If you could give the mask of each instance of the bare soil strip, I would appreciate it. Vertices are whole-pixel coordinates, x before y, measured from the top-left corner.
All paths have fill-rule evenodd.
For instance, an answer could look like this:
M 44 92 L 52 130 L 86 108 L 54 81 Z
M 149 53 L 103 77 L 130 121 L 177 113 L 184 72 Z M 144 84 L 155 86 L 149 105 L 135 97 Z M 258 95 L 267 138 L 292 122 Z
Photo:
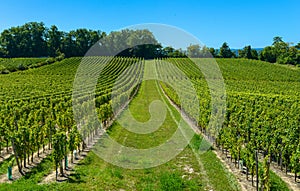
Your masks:
M 35 152 L 33 156 L 33 163 L 31 163 L 31 155 L 30 158 L 30 163 L 26 165 L 28 167 L 24 168 L 23 166 L 23 171 L 25 174 L 31 171 L 31 169 L 35 167 L 45 158 L 52 152 L 52 150 L 48 150 L 48 146 L 45 146 L 45 152 L 43 152 L 43 148 L 40 149 L 39 152 L 40 157 L 38 157 L 38 152 Z M 16 180 L 17 180 L 22 177 L 22 176 L 18 170 L 18 166 L 16 164 L 14 167 L 13 165 L 12 172 L 13 180 L 8 180 L 7 174 L 4 174 L 0 176 L 0 183 L 11 183 Z
M 12 155 L 12 147 L 8 147 L 8 153 L 5 147 L 2 151 L 1 149 L 0 159 L 0 162 L 2 162 L 7 159 Z
M 73 173 L 74 173 L 75 167 L 78 164 L 86 157 L 91 150 L 94 144 L 98 141 L 99 137 L 100 136 L 98 136 L 93 139 L 93 143 L 92 144 L 87 146 L 87 148 L 86 148 L 78 154 L 77 159 L 74 158 L 73 163 L 69 162 L 71 161 L 71 154 L 68 155 L 68 161 L 69 161 L 67 170 L 64 170 L 64 176 L 58 176 L 57 180 L 56 179 L 56 173 L 55 169 L 43 179 L 40 184 L 45 184 L 57 181 L 58 183 L 59 182 L 63 182 L 68 180 L 70 175 Z

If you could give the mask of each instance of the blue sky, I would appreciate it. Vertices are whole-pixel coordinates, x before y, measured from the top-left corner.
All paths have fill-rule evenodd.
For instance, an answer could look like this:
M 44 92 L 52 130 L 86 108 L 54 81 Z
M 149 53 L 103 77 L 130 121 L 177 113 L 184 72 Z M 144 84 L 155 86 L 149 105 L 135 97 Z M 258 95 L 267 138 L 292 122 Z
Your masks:
M 281 36 L 286 42 L 300 42 L 300 16 L 299 12 L 300 4 L 300 0 L 209 0 L 204 1 L 200 0 L 151 0 L 147 1 L 143 0 L 87 0 L 83 1 L 69 0 L 2 0 L 0 8 L 0 31 L 13 26 L 17 26 L 31 21 L 44 22 L 47 28 L 54 24 L 61 30 L 68 31 L 73 29 L 82 28 L 95 29 L 107 32 L 118 30 L 127 26 L 144 23 L 159 23 L 171 25 L 178 27 L 192 34 L 209 47 L 219 48 L 225 40 L 231 48 L 241 48 L 247 45 L 252 45 L 252 47 L 264 47 L 271 44 L 274 36 Z

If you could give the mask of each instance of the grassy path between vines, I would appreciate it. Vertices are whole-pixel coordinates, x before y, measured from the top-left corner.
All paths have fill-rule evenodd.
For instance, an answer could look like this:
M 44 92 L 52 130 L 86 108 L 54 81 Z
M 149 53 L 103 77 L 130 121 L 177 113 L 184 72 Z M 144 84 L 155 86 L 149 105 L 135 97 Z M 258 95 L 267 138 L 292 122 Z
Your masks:
M 67 182 L 59 183 L 54 183 L 39 185 L 31 183 L 35 181 L 39 182 L 42 181 L 43 177 L 33 180 L 29 179 L 21 182 L 16 182 L 11 185 L 1 185 L 0 190 L 14 189 L 31 190 L 129 190 L 221 190 L 240 190 L 235 178 L 225 168 L 212 151 L 207 152 L 199 158 L 195 156 L 195 152 L 199 146 L 202 139 L 199 135 L 195 135 L 190 143 L 190 145 L 183 149 L 180 154 L 166 163 L 156 167 L 136 170 L 130 169 L 125 169 L 106 162 L 93 152 L 89 152 L 85 159 L 78 164 Z M 156 80 L 149 80 L 143 82 L 138 93 L 129 105 L 129 110 L 124 111 L 119 117 L 122 118 L 130 110 L 135 119 L 141 122 L 145 122 L 150 119 L 149 106 L 153 101 L 158 100 L 166 103 L 167 108 L 166 117 L 162 125 L 154 132 L 147 134 L 139 134 L 133 133 L 124 128 L 116 121 L 107 131 L 110 137 L 114 140 L 125 146 L 140 149 L 144 149 L 154 147 L 162 144 L 168 140 L 177 129 L 176 121 L 180 121 L 181 117 L 180 113 L 175 109 L 159 91 Z M 150 66 L 154 62 L 146 60 L 145 75 L 153 75 L 154 69 Z M 102 146 L 109 146 L 104 141 Z

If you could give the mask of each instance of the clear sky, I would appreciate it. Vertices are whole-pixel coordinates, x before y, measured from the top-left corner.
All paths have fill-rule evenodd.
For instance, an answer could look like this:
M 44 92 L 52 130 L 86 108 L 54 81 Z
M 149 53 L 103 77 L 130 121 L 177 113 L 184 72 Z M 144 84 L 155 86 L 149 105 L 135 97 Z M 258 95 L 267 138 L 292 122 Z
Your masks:
M 126 0 L 87 0 L 83 1 L 71 0 L 0 0 L 0 31 L 13 26 L 23 25 L 24 23 L 33 21 L 42 22 L 48 27 L 54 24 L 61 30 L 66 31 L 79 28 L 95 29 L 107 32 L 120 29 L 130 25 L 145 23 L 159 23 L 171 25 L 178 27 L 192 34 L 209 47 L 219 48 L 225 40 L 231 48 L 241 48 L 248 44 L 255 48 L 264 47 L 271 44 L 274 36 L 282 36 L 284 41 L 300 43 L 300 0 L 208 0 L 204 1 L 200 0 Z

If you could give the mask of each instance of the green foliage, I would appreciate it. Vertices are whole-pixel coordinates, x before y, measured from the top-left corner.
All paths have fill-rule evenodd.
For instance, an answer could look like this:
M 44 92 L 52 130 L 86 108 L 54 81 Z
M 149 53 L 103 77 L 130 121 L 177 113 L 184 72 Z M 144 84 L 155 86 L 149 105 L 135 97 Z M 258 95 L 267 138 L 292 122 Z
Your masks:
M 64 157 L 66 155 L 66 151 L 65 147 L 67 146 L 67 140 L 66 136 L 64 132 L 60 132 L 53 135 L 53 143 L 52 141 L 54 151 L 53 152 L 53 160 L 55 164 L 55 166 L 58 166 L 60 162 Z
M 119 32 L 112 32 L 108 35 L 104 32 L 85 29 L 84 28 L 73 30 L 67 32 L 59 31 L 57 27 L 53 25 L 49 28 L 45 27 L 44 23 L 30 22 L 20 26 L 14 27 L 4 30 L 0 35 L 0 56 L 9 58 L 18 57 L 59 57 L 63 54 L 67 57 L 84 56 L 90 48 L 100 40 L 97 55 L 110 56 L 125 56 L 151 58 L 162 56 L 160 51 L 162 47 L 157 41 L 152 33 L 148 30 L 123 30 Z M 23 70 L 22 65 L 18 69 Z
M 255 150 L 268 151 L 275 156 L 279 156 L 280 148 L 284 155 L 283 162 L 289 166 L 293 172 L 298 170 L 299 124 L 299 82 L 300 76 L 298 70 L 248 59 L 216 59 L 224 77 L 227 90 L 227 111 L 224 126 L 217 139 L 222 147 L 228 149 L 231 155 L 238 159 L 239 153 L 252 174 L 256 174 L 253 170 L 254 163 L 253 154 Z M 1 142 L 8 135 L 13 137 L 16 143 L 18 153 L 37 151 L 38 145 L 53 142 L 54 157 L 58 162 L 66 153 L 66 146 L 70 151 L 80 142 L 93 135 L 99 124 L 85 123 L 77 116 L 73 116 L 71 97 L 74 77 L 81 58 L 71 58 L 34 70 L 29 70 L 0 76 L 1 83 L 0 88 L 3 92 L 0 96 L 0 136 Z M 90 154 L 93 159 L 85 160 L 86 164 L 78 169 L 72 180 L 85 182 L 74 184 L 69 183 L 58 185 L 32 186 L 31 189 L 49 188 L 61 191 L 67 187 L 74 188 L 80 185 L 89 186 L 90 179 L 94 178 L 107 188 L 133 188 L 125 184 L 134 181 L 141 181 L 143 185 L 139 188 L 148 188 L 159 189 L 161 181 L 157 175 L 160 170 L 173 169 L 175 165 L 160 167 L 156 171 L 148 170 L 149 175 L 139 179 L 134 177 L 141 177 L 140 171 L 125 172 L 121 170 L 114 170 L 108 173 L 99 173 L 99 164 L 106 168 L 107 163 Z M 131 71 L 138 74 L 136 79 L 125 77 L 115 85 L 116 80 L 121 73 L 134 63 L 143 60 L 131 58 L 114 58 L 103 71 L 103 78 L 99 79 L 96 89 L 95 97 L 98 116 L 103 124 L 113 117 L 110 98 L 113 84 L 120 94 L 116 101 L 118 108 L 132 96 L 143 73 L 143 64 Z M 195 64 L 188 59 L 168 59 L 167 61 L 179 67 L 191 80 L 199 96 L 200 105 L 187 105 L 186 112 L 193 116 L 196 107 L 201 108 L 201 114 L 194 120 L 214 137 L 214 129 L 208 125 L 210 113 L 210 93 L 204 78 L 196 64 L 209 65 L 208 59 L 195 59 Z M 174 122 L 169 115 L 165 134 L 160 132 L 151 134 L 156 138 L 147 139 L 143 136 L 131 133 L 123 129 L 116 124 L 111 128 L 110 135 L 119 141 L 123 141 L 127 137 L 125 145 L 145 147 L 145 143 L 155 145 L 164 140 L 174 131 Z M 219 163 L 213 153 L 209 150 L 209 154 L 202 157 L 206 167 L 210 181 L 219 190 L 230 190 L 238 187 L 234 183 L 230 185 L 228 181 L 234 178 L 225 176 L 226 170 Z M 141 120 L 147 120 L 149 116 L 141 114 L 142 111 L 148 112 L 148 104 L 143 104 L 155 98 L 155 84 L 147 81 L 147 90 L 140 98 L 143 102 L 136 103 L 130 106 L 137 118 Z M 169 175 L 162 178 L 163 185 L 168 185 L 167 179 L 170 178 L 170 182 L 176 180 L 180 183 L 175 187 L 186 188 L 203 187 L 195 180 L 189 182 L 170 170 Z M 279 185 L 278 180 L 268 176 L 268 168 L 265 161 L 265 171 L 261 174 L 261 178 L 265 178 L 265 185 L 273 189 L 275 185 Z M 162 87 L 165 91 L 176 104 L 181 105 L 177 95 L 172 88 L 162 83 Z M 85 114 L 91 104 L 85 101 L 86 97 L 78 95 L 83 102 L 82 107 L 75 108 L 81 114 Z M 83 137 L 77 136 L 78 134 L 73 117 L 83 124 L 80 129 Z M 101 63 L 106 57 L 90 58 L 91 63 Z M 197 149 L 202 138 L 198 137 L 191 142 Z M 14 188 L 21 188 L 18 182 Z M 40 180 L 41 174 L 33 182 Z M 149 187 L 143 186 L 151 182 Z M 27 184 L 23 188 L 31 188 Z M 87 120 L 92 116 L 87 115 Z M 196 179 L 200 181 L 202 177 Z
M 4 174 L 7 173 L 7 168 L 15 164 L 15 160 L 13 155 L 11 156 L 7 159 L 1 162 L 0 163 L 0 174 Z
M 1 47 L 0 56 L 12 58 L 13 57 L 55 57 L 59 56 L 59 52 L 64 53 L 67 57 L 74 56 L 83 56 L 92 45 L 93 45 L 106 34 L 99 31 L 95 31 L 84 29 L 78 29 L 74 31 L 66 32 L 59 31 L 57 27 L 53 25 L 49 30 L 42 22 L 30 22 L 20 26 L 12 27 L 3 31 L 0 36 L 0 45 Z
M 9 72 L 5 66 L 4 65 L 0 65 L 0 74 L 5 74 L 9 73 Z
M 188 57 L 193 58 L 211 58 L 215 56 L 216 54 L 215 55 L 215 50 L 213 48 L 209 48 L 205 46 L 202 46 L 202 47 L 198 44 L 193 45 L 192 43 L 191 45 L 187 47 L 187 53 Z
M 231 51 L 227 43 L 225 41 L 220 48 L 219 55 L 220 58 L 230 58 L 235 57 L 234 53 Z
M 273 45 L 275 45 L 275 44 L 283 42 L 282 37 L 277 36 L 273 38 Z
M 19 70 L 25 70 L 29 68 L 33 67 L 37 65 L 44 65 L 41 63 L 43 63 L 47 60 L 44 58 L 17 58 L 3 59 L 4 58 L 0 59 L 0 73 L 4 73 L 13 72 Z
M 122 189 L 129 190 L 163 190 L 167 185 L 169 189 L 170 183 L 174 183 L 173 187 L 188 190 L 205 190 L 205 181 L 202 179 L 211 179 L 201 174 L 201 168 L 191 148 L 187 147 L 175 158 L 167 163 L 154 168 L 135 170 L 123 169 L 105 162 L 94 153 L 90 151 L 87 156 L 76 168 L 72 173 L 67 182 L 38 185 L 36 184 L 42 180 L 42 176 L 49 171 L 48 167 L 52 167 L 52 161 L 47 159 L 39 165 L 39 167 L 34 169 L 34 173 L 30 174 L 26 180 L 25 176 L 22 180 L 13 183 L 13 189 L 44 190 L 75 190 L 81 187 L 84 191 L 96 188 L 100 188 L 106 190 L 118 190 Z M 125 145 L 132 146 L 139 146 L 144 148 L 150 145 L 157 145 L 157 142 L 162 142 L 168 139 L 169 136 L 173 134 L 176 129 L 176 124 L 171 115 L 167 115 L 166 121 L 160 131 L 153 133 L 153 136 L 143 136 L 132 133 L 119 127 L 117 123 L 114 123 L 109 132 L 111 137 Z M 148 112 L 149 104 L 154 100 L 165 98 L 159 94 L 155 81 L 147 81 L 142 83 L 140 91 L 130 104 L 130 110 L 135 117 L 139 120 L 144 121 L 148 119 L 149 115 L 142 115 Z M 231 190 L 230 181 L 227 177 L 227 173 L 220 165 L 215 155 L 210 155 L 209 159 L 204 164 L 213 162 L 214 172 L 218 171 L 218 175 L 214 181 L 213 185 L 217 184 L 216 179 L 221 180 L 220 187 Z M 60 124 L 58 130 L 67 129 L 60 126 L 65 126 L 64 120 L 57 118 L 61 115 L 66 113 L 66 107 L 70 105 L 62 103 L 64 99 L 58 99 L 50 104 L 57 104 L 56 122 Z M 188 174 L 181 167 L 179 162 L 187 162 L 198 173 Z M 169 103 L 168 105 L 177 120 L 180 120 L 180 115 Z M 56 140 L 59 140 L 59 134 L 65 134 L 58 132 L 53 135 L 53 151 L 55 146 Z M 76 131 L 74 126 L 68 135 L 69 143 L 72 138 L 72 131 Z M 2 184 L 0 190 L 6 190 L 10 188 Z M 198 136 L 194 141 L 195 144 L 199 145 L 198 141 L 202 139 Z M 179 179 L 181 186 L 177 186 Z M 184 178 L 183 175 L 189 175 Z M 124 84 L 119 85 L 124 87 Z M 126 79 L 124 83 L 127 84 Z M 86 129 L 84 126 L 82 129 Z M 124 139 L 126 136 L 126 142 Z
M 257 60 L 258 58 L 258 54 L 256 50 L 255 49 L 251 49 L 251 48 L 250 44 L 249 46 L 246 46 L 242 49 L 244 50 L 238 50 L 238 57 L 240 58 L 255 59 Z
M 242 159 L 249 171 L 251 175 L 258 174 L 255 171 L 255 151 L 258 150 L 265 153 L 263 164 L 259 174 L 261 181 L 261 187 L 269 191 L 272 187 L 272 181 L 279 181 L 270 179 L 270 156 L 279 156 L 282 151 L 283 161 L 284 164 L 298 172 L 299 157 L 297 149 L 299 141 L 299 125 L 296 123 L 300 121 L 299 109 L 300 110 L 299 90 L 300 84 L 300 75 L 299 71 L 277 65 L 272 65 L 259 61 L 244 59 L 216 59 L 225 80 L 227 96 L 227 105 L 225 119 L 223 127 L 216 136 L 217 127 L 208 125 L 211 107 L 209 107 L 210 95 L 205 93 L 209 91 L 201 73 L 196 72 L 198 68 L 195 63 L 203 68 L 208 67 L 210 63 L 210 59 L 194 59 L 195 64 L 188 59 L 168 59 L 168 62 L 174 64 L 182 70 L 191 80 L 196 88 L 200 102 L 201 114 L 193 118 L 199 126 L 201 130 L 215 138 L 220 146 L 228 151 L 234 160 Z M 180 104 L 173 90 L 164 84 L 162 87 L 170 98 L 178 105 Z M 194 105 L 188 105 L 183 108 L 191 117 L 195 116 L 195 109 Z
M 187 46 L 188 56 L 192 58 L 200 57 L 200 45 L 196 44 L 197 45 L 190 45 L 188 48 Z
M 260 60 L 269 62 L 273 63 L 276 62 L 276 54 L 274 52 L 273 48 L 270 46 L 268 46 L 264 48 L 260 54 Z
M 18 159 L 19 163 L 26 160 L 31 154 L 47 144 L 53 147 L 53 159 L 56 166 L 60 165 L 60 161 L 66 156 L 69 151 L 77 150 L 82 143 L 84 139 L 92 137 L 101 125 L 95 123 L 89 123 L 81 127 L 81 130 L 86 132 L 83 137 L 78 131 L 74 120 L 71 96 L 73 85 L 73 81 L 81 58 L 70 58 L 54 64 L 34 70 L 29 70 L 0 76 L 2 82 L 0 88 L 4 92 L 0 96 L 0 108 L 2 112 L 0 116 L 0 136 L 1 146 L 5 146 L 2 143 L 13 140 L 14 144 L 14 151 Z M 120 98 L 116 99 L 116 103 L 121 107 L 133 94 L 133 90 L 135 90 L 143 69 L 142 60 L 133 58 L 119 58 L 115 57 L 104 70 L 105 76 L 99 80 L 99 84 L 96 89 L 96 97 L 107 98 L 105 99 L 99 99 L 98 105 L 99 115 L 102 121 L 110 120 L 113 114 L 111 107 L 111 92 L 114 84 L 120 93 Z M 128 76 L 123 76 L 119 83 L 115 83 L 116 79 L 130 66 L 139 61 L 140 65 L 127 72 L 135 73 L 137 78 L 128 78 Z M 82 108 L 78 108 L 78 113 L 86 115 L 85 111 L 90 105 L 85 101 L 87 97 L 81 97 L 85 102 Z M 91 62 L 101 64 L 103 60 L 109 57 L 95 57 L 89 58 Z M 56 58 L 48 58 L 45 62 L 50 63 L 57 60 L 63 59 L 64 55 L 62 54 Z M 98 121 L 95 119 L 91 119 L 87 121 Z
M 292 172 L 296 174 L 299 173 L 300 173 L 300 144 L 299 142 L 296 148 L 296 149 L 295 153 L 294 151 L 291 157 L 291 164 Z
M 162 49 L 162 53 L 161 53 L 162 55 L 160 56 L 165 57 L 176 57 L 174 58 L 186 57 L 185 53 L 180 49 L 176 50 L 172 47 L 166 47 Z
M 290 44 L 283 41 L 281 37 L 274 37 L 274 41 L 272 46 L 268 46 L 264 48 L 262 52 L 260 54 L 260 58 L 261 60 L 273 63 L 278 62 L 276 63 L 282 64 L 299 65 L 300 63 L 300 51 L 297 47 L 299 46 L 290 46 Z

